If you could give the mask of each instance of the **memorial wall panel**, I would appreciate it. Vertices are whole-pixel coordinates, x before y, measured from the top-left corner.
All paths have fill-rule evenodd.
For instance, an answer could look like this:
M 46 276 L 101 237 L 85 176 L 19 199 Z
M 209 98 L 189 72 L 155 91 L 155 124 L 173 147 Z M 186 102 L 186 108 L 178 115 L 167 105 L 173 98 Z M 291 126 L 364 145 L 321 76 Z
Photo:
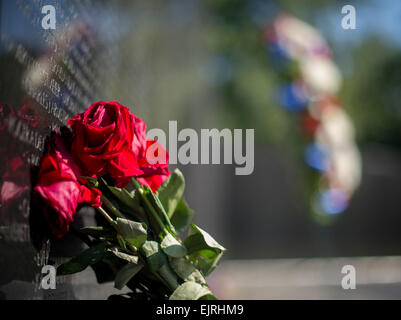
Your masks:
M 31 188 L 40 159 L 46 144 L 46 139 L 51 131 L 59 129 L 70 117 L 83 110 L 94 101 L 103 97 L 102 86 L 102 79 L 111 73 L 110 68 L 113 64 L 111 46 L 104 45 L 106 35 L 99 33 L 94 22 L 94 13 L 99 11 L 98 5 L 102 2 L 82 1 L 43 1 L 39 0 L 25 1 L 0 1 L 1 12 L 0 31 L 1 38 L 0 55 L 0 202 L 0 299 L 67 299 L 76 298 L 72 283 L 80 284 L 79 277 L 88 277 L 88 273 L 78 276 L 57 277 L 57 290 L 45 290 L 41 289 L 42 269 L 43 265 L 54 265 L 77 253 L 83 249 L 82 243 L 70 235 L 60 240 L 45 241 L 40 225 L 40 220 L 31 205 Z M 74 226 L 93 222 L 93 213 L 88 209 L 83 209 Z M 55 25 L 52 27 L 52 9 L 56 15 Z M 102 7 L 103 12 L 107 12 L 107 6 L 103 2 Z M 90 292 L 81 297 L 91 298 Z

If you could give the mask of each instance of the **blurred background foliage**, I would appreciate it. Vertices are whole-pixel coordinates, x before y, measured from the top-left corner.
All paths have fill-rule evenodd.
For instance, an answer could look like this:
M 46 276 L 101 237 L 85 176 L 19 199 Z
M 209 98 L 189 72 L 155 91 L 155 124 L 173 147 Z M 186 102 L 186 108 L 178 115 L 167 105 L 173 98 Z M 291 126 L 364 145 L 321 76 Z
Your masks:
M 398 148 L 401 144 L 400 137 L 400 45 L 381 35 L 379 26 L 376 33 L 359 30 L 346 31 L 341 29 L 341 8 L 347 1 L 297 1 L 227 0 L 197 1 L 191 0 L 184 3 L 176 1 L 144 3 L 138 1 L 120 2 L 120 10 L 127 13 L 124 19 L 119 18 L 125 32 L 119 41 L 120 63 L 117 80 L 109 84 L 114 87 L 112 94 L 123 97 L 127 104 L 135 105 L 150 114 L 156 109 L 159 115 L 151 126 L 158 127 L 166 126 L 166 119 L 184 118 L 190 122 L 190 110 L 198 106 L 204 94 L 209 98 L 203 104 L 206 111 L 211 114 L 206 121 L 219 127 L 242 128 L 255 127 L 257 142 L 287 145 L 294 135 L 294 124 L 287 111 L 279 107 L 276 92 L 279 77 L 268 56 L 262 30 L 278 12 L 288 12 L 319 28 L 323 15 L 331 15 L 337 22 L 328 33 L 321 29 L 334 53 L 334 62 L 338 62 L 345 78 L 340 95 L 347 112 L 353 117 L 359 143 L 376 142 L 388 144 Z M 370 0 L 357 3 L 357 24 L 365 18 L 358 14 L 380 2 Z M 382 5 L 390 5 L 389 0 Z
M 92 27 L 107 57 L 102 74 L 102 90 L 94 95 L 94 100 L 116 100 L 128 106 L 148 124 L 148 128 L 162 128 L 168 133 L 168 120 L 178 120 L 178 130 L 185 128 L 255 128 L 255 172 L 250 176 L 235 176 L 233 165 L 194 165 L 180 166 L 187 179 L 186 198 L 196 212 L 196 221 L 229 248 L 227 256 L 242 258 L 336 255 L 396 254 L 401 240 L 397 227 L 400 223 L 401 133 L 401 42 L 398 34 L 401 2 L 388 0 L 355 1 L 357 29 L 352 30 L 341 29 L 342 7 L 349 1 L 287 0 L 188 0 L 150 1 L 128 0 L 112 1 L 82 1 L 88 9 Z M 317 28 L 326 39 L 333 53 L 333 60 L 344 76 L 339 98 L 354 124 L 363 162 L 362 183 L 349 209 L 331 225 L 319 225 L 312 219 L 310 197 L 319 184 L 318 174 L 306 166 L 303 157 L 303 149 L 307 139 L 301 132 L 301 125 L 297 115 L 279 106 L 279 88 L 297 66 L 290 66 L 288 75 L 279 72 L 276 64 L 269 54 L 263 30 L 280 12 L 287 12 Z M 13 2 L 5 0 L 2 6 L 11 13 L 2 15 L 3 25 L 7 25 L 13 37 L 26 45 L 37 57 L 44 52 L 36 36 L 26 33 L 32 27 L 22 14 L 11 10 Z M 7 59 L 1 59 L 3 78 L 11 76 L 17 82 L 22 72 L 15 62 L 12 66 Z M 5 100 L 18 105 L 19 92 L 4 92 Z M 353 227 L 359 225 L 359 234 L 355 235 Z M 58 24 L 62 26 L 63 22 L 59 16 Z
M 105 82 L 107 87 L 101 99 L 116 99 L 129 106 L 147 122 L 150 128 L 163 128 L 168 134 L 168 120 L 178 120 L 178 128 L 255 128 L 255 173 L 248 177 L 238 177 L 226 166 L 182 166 L 188 182 L 187 199 L 197 212 L 196 219 L 214 234 L 221 233 L 221 240 L 229 248 L 228 257 L 265 257 L 353 255 L 396 253 L 401 240 L 396 225 L 401 223 L 398 213 L 401 207 L 398 200 L 400 171 L 401 121 L 401 43 L 397 33 L 401 4 L 392 0 L 383 1 L 373 0 L 356 2 L 357 29 L 345 30 L 341 28 L 342 8 L 348 1 L 288 1 L 236 0 L 174 1 L 122 1 L 111 5 L 119 14 L 113 23 L 119 23 L 120 36 L 114 46 L 118 52 L 118 61 L 112 64 L 116 69 Z M 279 106 L 278 89 L 287 75 L 278 73 L 276 64 L 269 56 L 263 30 L 280 11 L 290 13 L 317 28 L 326 39 L 333 53 L 333 60 L 343 74 L 343 82 L 338 96 L 355 125 L 357 142 L 361 150 L 363 166 L 362 184 L 348 210 L 331 225 L 319 225 L 311 217 L 311 195 L 319 184 L 319 175 L 305 165 L 302 151 L 307 138 L 302 134 L 298 116 Z M 361 227 L 357 236 L 353 227 L 356 222 Z M 239 241 L 237 234 L 239 227 L 242 231 Z M 248 219 L 242 218 L 245 211 Z

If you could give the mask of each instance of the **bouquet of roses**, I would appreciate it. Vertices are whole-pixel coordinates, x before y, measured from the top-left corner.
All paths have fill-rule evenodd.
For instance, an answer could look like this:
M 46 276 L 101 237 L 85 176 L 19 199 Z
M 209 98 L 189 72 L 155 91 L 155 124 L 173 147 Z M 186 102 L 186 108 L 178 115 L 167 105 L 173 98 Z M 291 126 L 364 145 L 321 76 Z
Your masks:
M 204 278 L 216 268 L 225 249 L 206 232 L 190 222 L 193 212 L 187 205 L 183 198 L 185 183 L 182 173 L 177 169 L 171 173 L 168 168 L 168 153 L 156 140 L 146 140 L 145 124 L 141 119 L 131 114 L 128 108 L 116 102 L 98 102 L 68 121 L 69 128 L 64 126 L 58 133 L 53 133 L 48 142 L 46 152 L 42 159 L 34 192 L 36 203 L 40 203 L 47 222 L 54 236 L 60 238 L 68 232 L 70 223 L 74 220 L 78 206 L 85 204 L 95 207 L 101 217 L 97 226 L 85 227 L 78 230 L 89 248 L 57 268 L 58 276 L 80 272 L 90 265 L 96 271 L 107 270 L 106 279 L 114 280 L 116 288 L 121 289 L 126 286 L 133 291 L 124 296 L 134 299 L 215 299 Z M 189 232 L 183 241 L 178 235 L 188 228 Z

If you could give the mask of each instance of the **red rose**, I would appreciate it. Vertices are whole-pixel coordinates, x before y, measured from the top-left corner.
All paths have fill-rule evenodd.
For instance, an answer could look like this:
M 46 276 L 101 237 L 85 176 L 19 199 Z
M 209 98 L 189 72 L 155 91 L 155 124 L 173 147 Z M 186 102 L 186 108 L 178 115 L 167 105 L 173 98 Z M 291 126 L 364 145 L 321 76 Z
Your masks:
M 143 172 L 140 176 L 137 177 L 139 182 L 143 184 L 151 187 L 153 191 L 156 191 L 159 186 L 165 181 L 170 174 L 168 167 L 168 154 L 162 145 L 155 140 L 143 140 L 139 148 L 141 151 L 136 153 L 135 155 L 137 159 L 139 167 Z M 128 184 L 131 178 L 129 177 L 121 177 L 115 181 L 116 187 L 124 186 Z M 145 130 L 145 125 L 143 125 L 143 130 Z M 140 121 L 143 121 L 138 118 Z
M 2 176 L 2 183 L 0 189 L 0 200 L 2 204 L 1 208 L 2 214 L 2 220 L 5 221 L 7 212 L 9 212 L 9 206 L 13 203 L 18 203 L 20 200 L 20 196 L 29 190 L 29 169 L 20 156 L 16 156 L 9 159 L 5 158 L 5 170 Z
M 138 180 L 142 185 L 147 185 L 155 192 L 165 180 L 169 177 L 171 173 L 168 168 L 168 154 L 161 144 L 154 140 L 147 140 L 146 143 L 145 156 L 139 160 L 139 164 L 144 173 Z
M 169 171 L 168 174 L 164 175 L 155 175 L 143 178 L 138 178 L 138 180 L 143 186 L 147 186 L 151 188 L 153 192 L 156 192 L 159 187 L 163 184 L 163 182 L 167 180 L 167 179 L 171 173 Z
M 96 189 L 90 189 L 79 182 L 80 170 L 69 153 L 65 143 L 59 135 L 54 135 L 51 139 L 48 152 L 42 159 L 38 176 L 38 182 L 34 189 L 36 195 L 40 195 L 45 204 L 45 217 L 49 224 L 53 234 L 57 237 L 62 237 L 69 229 L 69 225 L 74 219 L 76 212 L 77 205 L 84 202 L 96 207 L 101 205 L 100 198 L 100 191 Z
M 113 178 L 116 187 L 125 187 L 132 177 L 142 177 L 146 178 L 156 175 L 169 175 L 167 151 L 154 140 L 146 140 L 146 125 L 141 119 L 131 114 L 128 108 L 116 102 L 98 102 L 91 105 L 84 113 L 79 114 L 74 118 L 67 121 L 73 131 L 72 152 L 84 168 L 85 175 L 99 177 L 108 174 Z
M 162 174 L 164 175 L 168 173 L 168 163 L 169 157 L 167 152 L 161 144 L 156 140 L 146 140 L 145 145 L 144 152 L 138 161 L 141 169 L 144 172 L 142 176 L 150 176 L 156 174 Z
M 93 104 L 84 112 L 69 120 L 68 123 L 71 127 L 73 131 L 73 139 L 71 152 L 79 161 L 86 175 L 94 177 L 99 177 L 108 174 L 113 178 L 117 180 L 124 179 L 128 177 L 139 176 L 144 173 L 139 167 L 135 152 L 142 152 L 142 130 L 143 122 L 132 115 L 127 107 L 123 106 L 117 102 L 98 102 Z

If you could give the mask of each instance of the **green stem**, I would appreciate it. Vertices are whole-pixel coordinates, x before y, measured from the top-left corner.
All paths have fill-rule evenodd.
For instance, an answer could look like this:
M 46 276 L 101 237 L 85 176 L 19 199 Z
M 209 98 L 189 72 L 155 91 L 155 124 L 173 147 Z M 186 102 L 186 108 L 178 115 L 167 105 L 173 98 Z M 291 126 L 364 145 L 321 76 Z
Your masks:
M 107 213 L 102 207 L 96 207 L 96 208 L 106 219 L 111 225 L 114 225 L 114 221 Z
M 162 283 L 168 288 L 172 291 L 174 291 L 166 280 L 157 272 L 153 272 L 153 273 L 161 283 Z
M 136 189 L 140 192 L 142 199 L 144 199 L 145 203 L 149 208 L 152 212 L 152 214 L 156 214 L 159 219 L 160 220 L 161 220 L 156 210 L 150 202 L 143 193 L 143 189 L 140 183 L 134 178 L 133 177 L 132 181 Z M 175 229 L 170 220 L 163 206 L 157 196 L 153 194 L 155 200 L 170 230 L 170 231 L 174 237 L 175 235 Z M 163 225 L 163 229 L 165 229 L 166 228 L 164 224 Z M 148 190 L 153 193 L 152 189 Z
M 158 272 L 163 279 L 168 283 L 168 287 L 173 291 L 175 291 L 175 290 L 179 285 L 176 278 L 173 274 L 168 265 L 163 265 L 158 271 Z
M 131 201 L 130 206 L 134 213 L 132 214 L 136 214 L 139 215 L 140 219 L 146 221 L 146 213 L 143 207 L 138 204 L 135 203 L 135 201 Z M 133 200 L 133 196 L 127 189 L 123 188 L 122 190 L 124 194 Z
M 159 215 L 150 202 L 148 198 L 144 195 L 142 186 L 140 184 L 134 177 L 132 180 L 133 185 L 139 193 L 146 206 L 147 206 L 152 215 L 155 219 L 159 225 L 163 232 L 164 231 L 167 235 L 168 231 L 166 227 L 160 218 Z
M 154 198 L 158 205 L 167 223 L 170 230 L 173 234 L 175 237 L 175 229 L 170 220 L 170 219 L 167 214 L 165 210 L 158 197 L 154 195 Z M 151 190 L 149 191 L 153 193 L 153 191 Z
M 169 233 L 165 225 L 160 218 L 158 213 L 144 193 L 143 189 L 139 182 L 133 177 L 132 182 L 135 188 L 139 193 L 141 198 L 165 234 Z M 164 266 L 154 273 L 154 274 L 163 284 L 173 292 L 178 286 L 177 280 L 171 272 L 171 270 L 166 266 Z M 112 202 L 102 194 L 101 199 L 106 208 L 116 216 L 122 218 L 125 216 L 112 204 Z M 115 227 L 115 222 L 102 207 L 95 208 L 100 212 L 113 227 Z M 167 223 L 173 233 L 174 229 L 169 219 L 158 198 L 156 196 L 155 198 L 159 205 L 163 214 L 166 219 Z M 139 254 L 139 259 L 146 263 L 142 256 Z M 136 247 L 134 251 L 132 247 L 128 248 L 136 254 Z
M 117 209 L 107 197 L 102 194 L 101 196 L 101 200 L 106 207 L 108 209 L 117 217 L 121 218 L 125 218 L 123 214 Z

